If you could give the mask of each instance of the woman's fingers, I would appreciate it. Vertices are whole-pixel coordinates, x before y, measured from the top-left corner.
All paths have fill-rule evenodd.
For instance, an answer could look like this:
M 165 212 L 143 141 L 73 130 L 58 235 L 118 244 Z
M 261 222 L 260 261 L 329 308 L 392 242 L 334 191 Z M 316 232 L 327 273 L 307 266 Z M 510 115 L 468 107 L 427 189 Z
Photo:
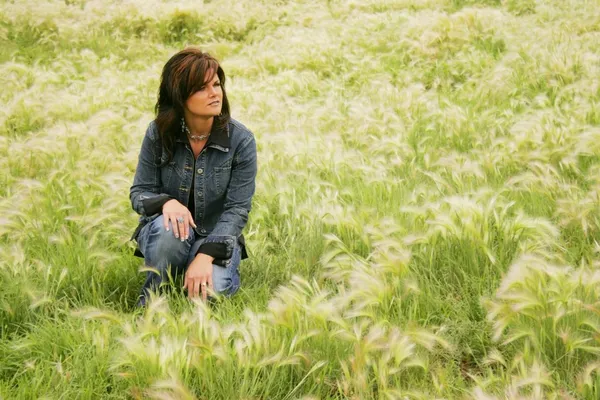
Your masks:
M 167 232 L 170 230 L 169 227 L 169 220 L 170 218 L 166 215 L 163 214 L 163 221 L 164 227 Z
M 175 237 L 177 237 L 178 233 L 175 217 L 173 214 L 166 214 L 164 218 L 166 225 L 166 230 L 169 231 L 169 223 Z
M 187 225 L 186 220 L 183 216 L 178 216 L 177 219 L 178 228 L 181 240 L 182 241 L 183 241 L 187 238 L 188 232 L 186 232 L 187 230 Z
M 198 297 L 201 295 L 203 300 L 207 300 L 208 295 L 214 290 L 212 281 L 211 277 L 205 278 L 198 278 L 192 279 L 186 277 L 184 281 L 183 289 L 187 289 L 189 298 L 193 298 Z
M 208 294 L 214 295 L 214 290 L 212 278 L 212 274 L 211 276 L 209 276 L 207 281 L 207 285 L 205 286 L 207 289 Z
M 169 231 L 169 220 L 173 229 L 173 233 L 176 238 L 181 238 L 182 241 L 188 239 L 190 231 L 189 230 L 190 225 L 195 228 L 196 226 L 187 216 L 174 214 L 168 214 L 164 219 L 165 221 L 164 226 L 166 231 Z
M 202 298 L 205 302 L 207 299 L 208 291 L 207 284 L 206 282 L 202 282 L 201 284 Z
M 197 227 L 194 221 L 191 213 L 188 214 L 189 218 L 190 225 L 194 228 L 196 228 Z
M 198 279 L 194 280 L 194 286 L 191 297 L 198 297 L 200 293 L 200 288 L 201 286 L 200 281 L 201 280 Z
M 169 232 L 169 221 L 171 222 L 171 226 L 173 229 L 173 234 L 177 239 L 186 240 L 190 234 L 189 226 L 197 227 L 189 210 L 182 204 L 173 198 L 163 205 L 163 213 L 165 230 Z
M 175 238 L 179 238 L 179 224 L 178 224 L 176 215 L 172 214 L 169 218 L 171 222 L 171 225 L 173 229 L 173 233 L 175 237 Z
M 188 239 L 190 234 L 189 230 L 190 226 L 194 228 L 197 227 L 189 210 L 184 205 L 173 199 L 163 205 L 164 226 L 166 231 L 170 231 L 169 222 L 170 220 L 174 236 L 177 238 L 181 238 L 182 241 Z
M 190 227 L 196 228 L 197 227 L 192 218 L 190 213 L 186 215 L 170 214 L 165 215 L 164 222 L 164 227 L 166 231 L 170 231 L 169 224 L 169 220 L 173 229 L 173 233 L 176 238 L 181 238 L 182 241 L 188 239 L 190 234 Z

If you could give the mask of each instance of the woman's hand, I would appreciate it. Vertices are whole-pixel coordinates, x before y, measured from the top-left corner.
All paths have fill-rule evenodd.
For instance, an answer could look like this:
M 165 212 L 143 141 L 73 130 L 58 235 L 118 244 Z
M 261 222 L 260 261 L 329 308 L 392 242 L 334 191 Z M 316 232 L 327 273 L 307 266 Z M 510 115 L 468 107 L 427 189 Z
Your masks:
M 186 240 L 189 236 L 189 232 L 190 226 L 196 229 L 196 225 L 190 212 L 187 208 L 175 199 L 171 199 L 164 204 L 162 210 L 164 222 L 164 226 L 167 231 L 169 231 L 169 222 L 170 220 L 173 228 L 174 236 L 182 241 Z
M 208 290 L 213 290 L 213 283 L 212 279 L 213 269 L 213 263 L 214 258 L 205 254 L 198 254 L 191 263 L 187 269 L 185 276 L 183 289 L 187 289 L 189 298 L 198 297 L 201 291 L 203 301 L 207 299 Z

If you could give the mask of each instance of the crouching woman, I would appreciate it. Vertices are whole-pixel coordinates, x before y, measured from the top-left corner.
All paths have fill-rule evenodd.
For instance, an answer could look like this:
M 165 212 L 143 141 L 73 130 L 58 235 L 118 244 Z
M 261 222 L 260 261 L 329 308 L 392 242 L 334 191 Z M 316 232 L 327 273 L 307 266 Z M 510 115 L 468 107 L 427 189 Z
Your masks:
M 242 231 L 247 222 L 255 187 L 255 179 L 257 171 L 255 138 L 252 133 L 240 123 L 232 119 L 224 85 L 226 75 L 217 60 L 195 48 L 187 48 L 174 55 L 163 68 L 157 103 L 155 107 L 156 117 L 149 125 L 143 140 L 133 183 L 130 189 L 130 199 L 134 210 L 141 215 L 139 225 L 132 237 L 139 244 L 135 254 L 144 257 L 148 271 L 137 306 L 145 306 L 151 291 L 156 291 L 169 277 L 184 273 L 184 286 L 190 298 L 201 296 L 205 300 L 210 292 L 227 295 L 235 294 L 240 285 L 238 266 L 247 255 Z

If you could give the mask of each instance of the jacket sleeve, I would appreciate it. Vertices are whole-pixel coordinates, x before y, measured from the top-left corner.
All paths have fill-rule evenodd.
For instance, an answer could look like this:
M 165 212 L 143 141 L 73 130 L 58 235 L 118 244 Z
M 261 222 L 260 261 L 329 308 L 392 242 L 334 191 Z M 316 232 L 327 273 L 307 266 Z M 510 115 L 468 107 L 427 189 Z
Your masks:
M 197 253 L 207 254 L 217 259 L 229 259 L 232 255 L 234 244 L 240 235 L 248 220 L 248 216 L 251 209 L 251 202 L 255 189 L 255 180 L 257 172 L 257 164 L 256 143 L 254 138 L 251 134 L 241 145 L 233 159 L 231 177 L 225 198 L 224 209 L 215 227 L 200 247 Z
M 155 146 L 156 142 L 156 135 L 152 135 L 155 124 L 150 124 L 144 137 L 138 159 L 138 162 L 134 178 L 133 184 L 130 188 L 130 199 L 133 209 L 139 214 L 143 216 L 150 216 L 162 211 L 162 206 L 172 197 L 166 193 L 162 193 L 163 189 L 162 184 L 159 163 L 156 162 L 160 160 L 161 155 L 156 153 Z

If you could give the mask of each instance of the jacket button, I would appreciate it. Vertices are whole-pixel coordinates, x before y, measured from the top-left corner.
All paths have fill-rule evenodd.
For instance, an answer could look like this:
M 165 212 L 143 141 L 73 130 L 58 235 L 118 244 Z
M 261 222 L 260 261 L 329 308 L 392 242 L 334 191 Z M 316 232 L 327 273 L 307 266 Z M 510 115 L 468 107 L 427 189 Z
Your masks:
M 200 174 L 204 173 L 203 172 L 203 170 L 204 169 L 201 168 L 197 169 L 197 173 Z

